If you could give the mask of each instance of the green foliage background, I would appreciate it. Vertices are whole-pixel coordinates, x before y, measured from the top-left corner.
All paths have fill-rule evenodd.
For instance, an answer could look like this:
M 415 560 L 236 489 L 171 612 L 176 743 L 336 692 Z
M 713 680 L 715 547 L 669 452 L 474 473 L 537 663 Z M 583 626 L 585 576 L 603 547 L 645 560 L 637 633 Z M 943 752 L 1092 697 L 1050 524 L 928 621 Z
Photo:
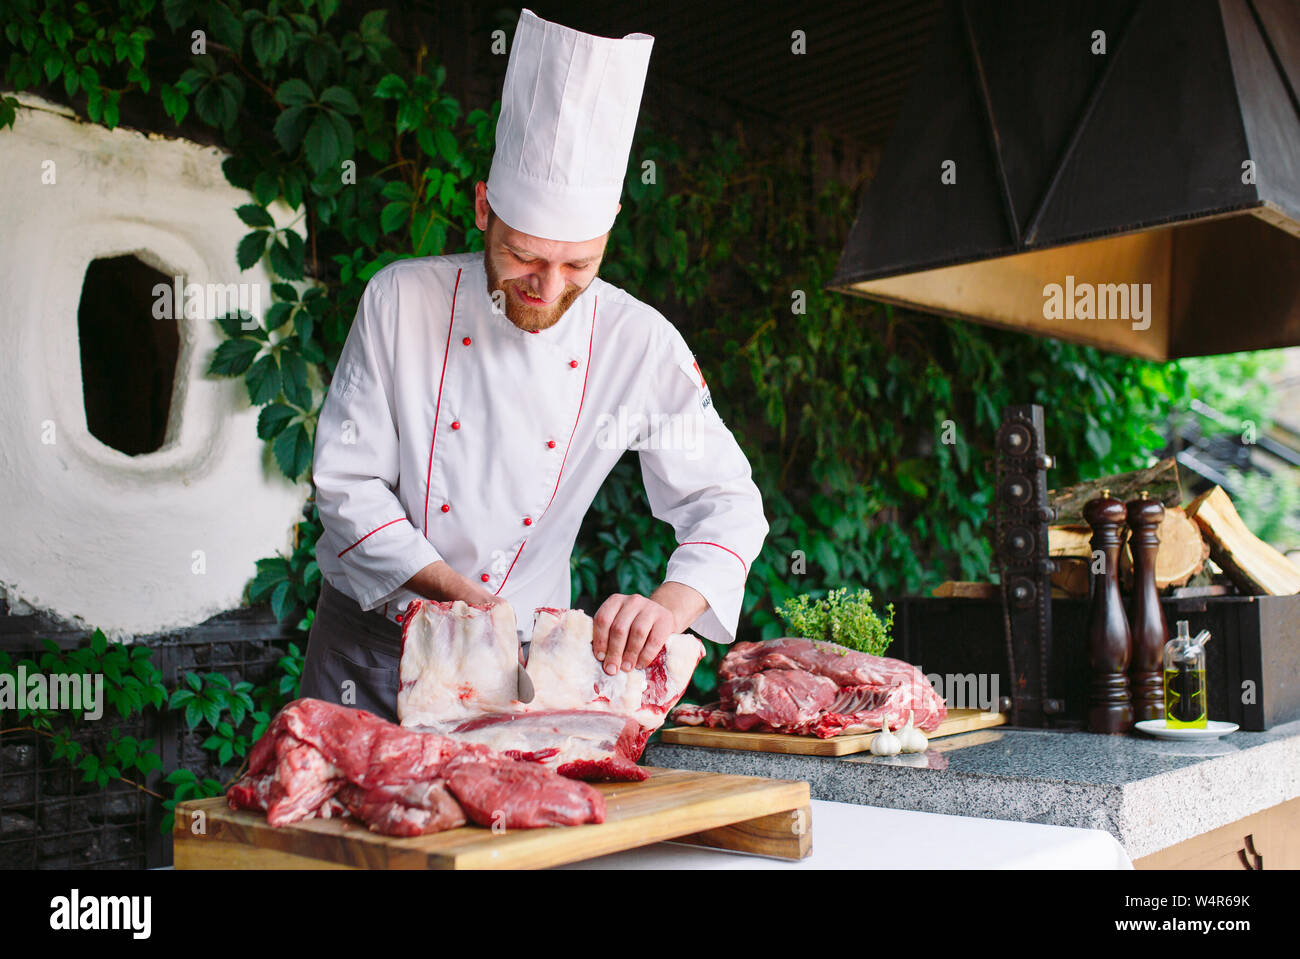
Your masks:
M 655 130 L 646 110 L 632 153 L 622 211 L 612 233 L 602 275 L 677 321 L 695 351 L 720 411 L 749 455 L 773 530 L 748 579 L 740 636 L 759 639 L 782 632 L 773 609 L 797 594 L 866 585 L 881 597 L 922 590 L 947 577 L 989 577 L 990 549 L 984 528 L 993 491 L 984 469 L 1003 405 L 1029 401 L 1044 405 L 1057 484 L 1143 465 L 1163 441 L 1159 426 L 1190 394 L 1183 368 L 1103 354 L 1092 349 L 895 310 L 825 290 L 854 211 L 853 189 L 844 183 L 815 184 L 809 139 L 746 143 L 743 130 L 688 147 Z M 69 102 L 89 120 L 113 127 L 127 114 L 159 118 L 182 133 L 204 132 L 228 148 L 227 179 L 250 194 L 237 212 L 250 231 L 230 255 L 243 269 L 263 260 L 277 280 L 266 316 L 221 320 L 226 339 L 210 361 L 212 375 L 241 377 L 260 415 L 257 429 L 287 477 L 307 477 L 319 409 L 366 281 L 396 258 L 482 249 L 482 236 L 474 226 L 471 188 L 489 169 L 497 104 L 468 109 L 444 90 L 445 72 L 416 42 L 393 36 L 387 11 L 355 9 L 333 0 L 128 1 L 109 7 L 65 0 L 11 0 L 2 36 L 6 86 Z M 590 606 L 611 591 L 647 593 L 657 585 L 673 544 L 671 529 L 651 517 L 631 455 L 607 480 L 584 524 L 571 561 L 575 601 Z M 250 570 L 249 598 L 308 629 L 321 577 L 312 553 L 320 522 L 309 503 L 290 555 L 269 557 Z M 719 651 L 714 647 L 696 675 L 696 694 L 708 694 Z M 0 128 L 15 123 L 17 100 L 0 97 Z M 195 52 L 194 31 L 204 31 L 206 50 Z M 248 735 L 234 722 L 223 741 Z

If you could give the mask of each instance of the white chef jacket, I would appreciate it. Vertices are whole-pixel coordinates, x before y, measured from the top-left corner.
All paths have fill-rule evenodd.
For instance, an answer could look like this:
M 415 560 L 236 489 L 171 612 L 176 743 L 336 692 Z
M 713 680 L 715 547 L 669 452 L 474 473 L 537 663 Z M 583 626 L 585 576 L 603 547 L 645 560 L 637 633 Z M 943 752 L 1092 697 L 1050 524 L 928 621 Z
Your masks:
M 708 388 L 682 336 L 659 312 L 597 277 L 552 328 L 536 333 L 525 332 L 492 308 L 482 253 L 399 260 L 379 271 L 367 284 L 319 419 L 313 465 L 316 498 L 324 529 L 317 546 L 318 565 L 332 586 L 395 622 L 416 593 L 401 587 L 415 572 L 440 559 L 512 604 L 527 634 L 534 608 L 570 606 L 570 555 L 583 517 L 607 475 L 627 448 L 637 449 L 652 514 L 673 525 L 678 543 L 663 578 L 694 587 L 709 607 L 690 627 L 709 640 L 726 643 L 734 640 L 747 573 L 769 529 L 747 459 L 712 404 Z

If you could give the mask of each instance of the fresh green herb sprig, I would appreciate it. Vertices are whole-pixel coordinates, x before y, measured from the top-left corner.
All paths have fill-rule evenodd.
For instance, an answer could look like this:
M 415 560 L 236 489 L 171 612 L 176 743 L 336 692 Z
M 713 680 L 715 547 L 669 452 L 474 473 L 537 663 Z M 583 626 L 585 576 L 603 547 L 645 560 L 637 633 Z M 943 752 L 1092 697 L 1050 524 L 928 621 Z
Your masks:
M 893 622 L 894 608 L 892 604 L 886 605 L 883 618 L 872 606 L 872 595 L 868 589 L 860 588 L 851 595 L 846 587 L 829 591 L 825 598 L 815 599 L 807 593 L 793 598 L 775 609 L 793 635 L 814 640 L 830 642 L 846 648 L 877 656 L 882 656 L 892 641 L 890 634 Z

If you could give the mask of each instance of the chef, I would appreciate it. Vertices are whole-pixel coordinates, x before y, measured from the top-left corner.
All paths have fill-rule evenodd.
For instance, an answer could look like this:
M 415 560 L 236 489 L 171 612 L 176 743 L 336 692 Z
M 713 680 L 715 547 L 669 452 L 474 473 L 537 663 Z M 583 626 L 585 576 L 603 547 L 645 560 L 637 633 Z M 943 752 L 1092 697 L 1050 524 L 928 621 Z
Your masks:
M 512 604 L 524 633 L 530 632 L 534 608 L 570 606 L 570 556 L 582 519 L 607 475 L 627 449 L 636 449 L 652 514 L 673 526 L 677 542 L 660 585 L 649 595 L 610 595 L 594 614 L 593 654 L 610 674 L 649 664 L 670 634 L 690 629 L 719 644 L 734 640 L 747 574 L 769 530 L 747 460 L 715 408 L 704 376 L 682 336 L 659 312 L 597 276 L 619 201 L 653 39 L 645 34 L 600 39 L 522 12 L 510 51 L 489 178 L 475 185 L 476 221 L 484 236 L 484 252 L 401 260 L 381 269 L 367 284 L 320 416 L 312 467 L 323 531 L 316 550 L 324 581 L 307 648 L 301 695 L 363 708 L 395 721 L 402 612 L 414 598 Z

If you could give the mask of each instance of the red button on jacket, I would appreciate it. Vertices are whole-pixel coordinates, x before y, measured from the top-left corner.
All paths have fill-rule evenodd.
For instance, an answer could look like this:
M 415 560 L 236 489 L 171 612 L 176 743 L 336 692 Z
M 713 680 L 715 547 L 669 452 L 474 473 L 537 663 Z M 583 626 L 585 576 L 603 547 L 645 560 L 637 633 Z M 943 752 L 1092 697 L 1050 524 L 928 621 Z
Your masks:
M 441 507 L 441 511 L 444 513 L 449 512 L 450 508 L 449 504 L 443 504 Z
M 467 346 L 471 345 L 471 337 L 463 337 L 463 345 Z
M 488 582 L 490 578 L 489 574 L 485 573 L 480 576 L 482 582 Z
M 453 421 L 450 427 L 454 430 L 460 430 L 460 425 L 459 421 Z
M 571 360 L 569 364 L 571 368 L 576 368 L 580 365 L 577 360 Z

